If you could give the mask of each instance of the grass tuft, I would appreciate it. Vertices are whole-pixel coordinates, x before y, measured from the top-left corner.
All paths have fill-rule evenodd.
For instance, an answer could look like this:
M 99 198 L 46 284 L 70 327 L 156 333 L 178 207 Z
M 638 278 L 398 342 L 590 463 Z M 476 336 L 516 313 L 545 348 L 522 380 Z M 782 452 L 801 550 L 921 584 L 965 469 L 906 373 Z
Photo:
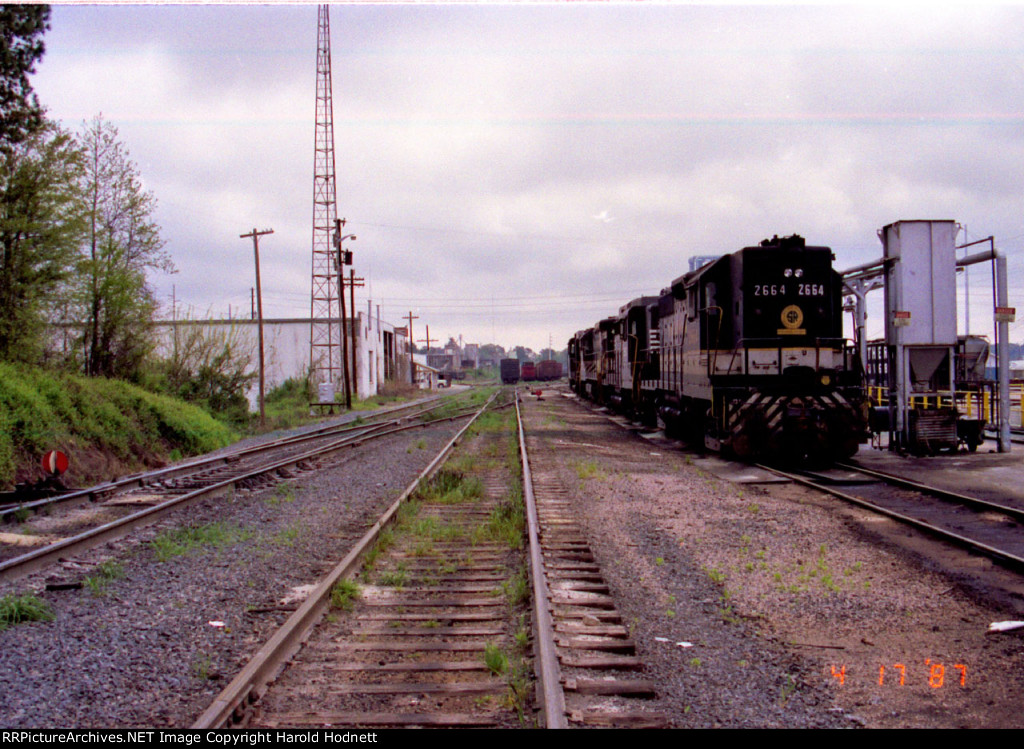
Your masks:
M 360 587 L 356 581 L 349 579 L 342 579 L 335 584 L 331 590 L 330 603 L 332 608 L 340 609 L 346 611 L 351 611 L 354 606 L 354 601 L 360 597 Z
M 37 621 L 51 621 L 55 618 L 52 610 L 47 602 L 33 595 L 28 594 L 19 596 L 13 594 L 9 594 L 0 599 L 0 631 L 24 622 Z
M 484 663 L 491 672 L 496 675 L 500 675 L 507 672 L 509 664 L 508 657 L 500 647 L 493 643 L 487 643 L 485 647 L 484 656 Z
M 120 563 L 113 560 L 107 560 L 100 564 L 95 569 L 95 574 L 86 577 L 83 581 L 84 586 L 89 589 L 92 594 L 97 597 L 101 597 L 105 595 L 108 587 L 111 582 L 124 576 L 123 566 Z
M 157 535 L 149 544 L 159 561 L 165 562 L 176 556 L 181 556 L 203 547 L 222 548 L 248 539 L 253 534 L 243 528 L 225 523 L 212 523 L 201 526 L 191 526 L 165 531 Z

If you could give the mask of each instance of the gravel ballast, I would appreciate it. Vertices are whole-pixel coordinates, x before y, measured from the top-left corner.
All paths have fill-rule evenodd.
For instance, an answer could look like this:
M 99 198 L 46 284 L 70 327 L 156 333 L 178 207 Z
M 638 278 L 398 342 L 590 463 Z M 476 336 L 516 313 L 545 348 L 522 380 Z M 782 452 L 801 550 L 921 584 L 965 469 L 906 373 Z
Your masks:
M 1022 727 L 1019 695 L 1024 692 L 1024 639 L 1020 631 L 988 635 L 989 622 L 1024 618 L 1024 600 L 987 562 L 924 539 L 911 531 L 791 485 L 739 485 L 715 477 L 705 467 L 711 462 L 664 441 L 643 439 L 573 400 L 547 391 L 542 400 L 526 399 L 527 426 L 557 455 L 557 469 L 589 537 L 589 542 L 658 693 L 650 708 L 667 715 L 675 728 Z M 460 427 L 450 423 L 393 436 L 337 456 L 331 469 L 297 473 L 274 487 L 206 501 L 126 539 L 93 551 L 72 563 L 2 586 L 3 594 L 34 592 L 50 604 L 56 619 L 0 630 L 0 725 L 6 728 L 188 727 L 285 617 L 306 587 L 330 569 Z M 206 531 L 187 552 L 161 555 L 157 543 L 185 526 Z M 80 589 L 43 590 L 47 582 L 85 583 Z
M 1021 727 L 1019 696 L 1024 690 L 1024 642 L 1019 632 L 993 636 L 986 631 L 990 622 L 1024 617 L 1021 597 L 964 584 L 958 571 L 991 564 L 916 538 L 909 544 L 899 539 L 914 535 L 883 520 L 790 485 L 737 485 L 717 478 L 701 468 L 702 459 L 664 441 L 647 441 L 580 404 L 547 391 L 542 400 L 528 402 L 529 426 L 561 456 L 562 476 L 590 533 L 592 546 L 645 661 L 645 674 L 658 683 L 658 707 L 672 716 L 676 727 Z
M 0 725 L 7 727 L 188 727 L 278 625 L 309 586 L 336 563 L 465 422 L 458 421 L 406 432 L 335 454 L 331 468 L 300 472 L 267 489 L 203 501 L 127 538 L 92 551 L 73 562 L 3 586 L 0 595 L 34 593 L 51 605 L 54 621 L 20 624 L 0 632 Z M 194 546 L 183 553 L 165 552 L 154 541 L 188 541 L 178 530 L 191 527 Z M 81 589 L 44 590 L 46 583 L 85 582 Z

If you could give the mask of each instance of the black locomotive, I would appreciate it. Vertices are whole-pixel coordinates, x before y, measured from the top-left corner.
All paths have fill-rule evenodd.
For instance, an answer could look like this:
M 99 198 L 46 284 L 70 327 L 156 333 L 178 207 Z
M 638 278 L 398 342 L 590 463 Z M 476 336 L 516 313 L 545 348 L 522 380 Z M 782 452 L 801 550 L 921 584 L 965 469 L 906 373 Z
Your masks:
M 862 367 L 842 332 L 842 279 L 832 268 L 833 254 L 828 247 L 807 246 L 802 236 L 774 238 L 717 259 L 677 279 L 659 295 L 637 298 L 592 328 L 580 331 L 569 341 L 569 381 L 576 393 L 655 425 L 660 417 L 668 433 L 743 458 L 826 462 L 851 456 L 868 437 Z

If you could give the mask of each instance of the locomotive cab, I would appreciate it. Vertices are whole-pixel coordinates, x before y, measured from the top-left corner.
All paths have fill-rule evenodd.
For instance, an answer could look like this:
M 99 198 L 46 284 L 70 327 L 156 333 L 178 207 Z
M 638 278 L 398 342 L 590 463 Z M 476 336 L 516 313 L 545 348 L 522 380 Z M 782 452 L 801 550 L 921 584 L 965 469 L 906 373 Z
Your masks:
M 732 329 L 735 333 L 732 351 L 742 354 L 743 362 L 731 362 L 728 372 L 715 374 L 722 377 L 719 426 L 728 448 L 739 455 L 819 461 L 851 456 L 867 435 L 860 418 L 860 387 L 849 390 L 848 359 L 842 328 L 842 277 L 832 269 L 833 254 L 828 247 L 807 246 L 802 236 L 767 239 L 757 247 L 747 248 L 732 256 Z

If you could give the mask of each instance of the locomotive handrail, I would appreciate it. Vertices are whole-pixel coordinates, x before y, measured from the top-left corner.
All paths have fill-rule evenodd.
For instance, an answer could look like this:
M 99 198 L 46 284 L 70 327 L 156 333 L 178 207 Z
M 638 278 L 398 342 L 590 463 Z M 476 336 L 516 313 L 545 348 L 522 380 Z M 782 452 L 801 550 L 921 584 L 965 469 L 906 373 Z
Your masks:
M 787 348 L 812 348 L 812 346 L 796 347 L 783 345 L 784 339 L 783 335 L 764 338 L 741 337 L 734 352 L 734 358 L 739 351 L 743 351 L 744 374 L 750 374 L 750 355 L 751 349 L 758 348 L 769 349 L 773 348 L 777 350 L 778 358 L 777 373 L 782 374 L 783 370 L 782 363 L 782 349 Z M 815 338 L 813 347 L 815 351 L 815 372 L 822 369 L 820 358 L 822 349 L 840 349 L 845 353 L 849 345 L 849 339 L 836 337 L 831 338 Z M 831 341 L 837 342 L 838 345 L 829 345 Z M 732 364 L 728 372 L 732 371 Z
M 771 337 L 758 338 L 748 337 L 741 337 L 739 340 L 741 344 L 747 344 L 765 341 L 780 342 L 784 340 L 786 336 L 773 336 Z M 842 337 L 827 337 L 825 338 L 815 338 L 815 346 L 820 348 L 824 347 L 820 343 L 831 341 L 839 342 L 839 347 L 846 348 L 849 344 L 849 339 Z M 833 345 L 832 348 L 838 347 Z M 781 344 L 779 347 L 782 348 Z
M 709 318 L 712 311 L 716 311 L 718 323 L 714 337 L 714 347 L 708 345 L 708 352 L 715 352 L 707 357 L 707 373 L 708 377 L 714 376 L 717 365 L 717 358 L 718 346 L 720 339 L 722 323 L 724 317 L 724 313 L 721 307 L 716 305 L 711 305 L 700 310 L 704 315 L 705 323 L 709 322 Z M 710 330 L 707 331 L 710 339 Z

